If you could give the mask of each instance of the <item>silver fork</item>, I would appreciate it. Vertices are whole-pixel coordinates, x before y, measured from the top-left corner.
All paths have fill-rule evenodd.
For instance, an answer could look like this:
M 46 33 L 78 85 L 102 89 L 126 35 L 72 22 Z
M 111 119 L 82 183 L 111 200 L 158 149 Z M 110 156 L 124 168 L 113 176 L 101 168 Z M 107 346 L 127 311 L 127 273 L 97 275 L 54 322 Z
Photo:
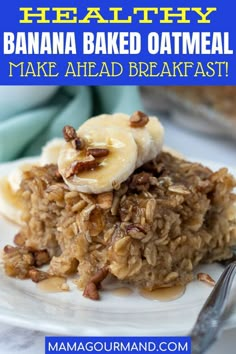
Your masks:
M 191 350 L 191 354 L 204 354 L 207 350 L 217 339 L 220 333 L 228 301 L 230 290 L 231 289 L 234 277 L 236 274 L 236 260 L 233 260 L 225 269 L 213 289 L 202 309 L 192 330 L 190 335 L 192 339 Z

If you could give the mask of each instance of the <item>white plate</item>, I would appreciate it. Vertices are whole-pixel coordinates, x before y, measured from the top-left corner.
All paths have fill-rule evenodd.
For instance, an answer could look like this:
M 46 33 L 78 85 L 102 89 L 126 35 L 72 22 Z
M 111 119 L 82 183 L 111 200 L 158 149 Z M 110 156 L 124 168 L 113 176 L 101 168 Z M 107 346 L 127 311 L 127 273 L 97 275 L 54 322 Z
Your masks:
M 198 281 L 194 281 L 188 285 L 185 294 L 177 300 L 170 302 L 163 302 L 148 300 L 135 293 L 128 297 L 117 297 L 108 292 L 102 292 L 101 301 L 94 302 L 83 297 L 72 283 L 70 292 L 56 293 L 43 293 L 29 280 L 22 281 L 5 276 L 1 265 L 0 272 L 0 321 L 26 328 L 35 329 L 58 334 L 71 335 L 87 335 L 91 336 L 110 335 L 179 335 L 189 333 L 203 304 L 211 290 L 209 286 Z M 7 243 L 12 243 L 13 236 L 19 228 L 0 217 L 0 249 Z M 200 266 L 201 271 L 209 273 L 213 278 L 217 280 L 223 269 L 219 264 Z M 230 319 L 225 322 L 225 327 L 236 327 L 236 303 L 232 304 Z M 5 175 L 20 162 L 16 162 L 0 165 L 0 176 Z M 213 169 L 222 167 L 214 163 L 201 161 Z M 235 281 L 232 293 L 236 291 L 236 283 Z

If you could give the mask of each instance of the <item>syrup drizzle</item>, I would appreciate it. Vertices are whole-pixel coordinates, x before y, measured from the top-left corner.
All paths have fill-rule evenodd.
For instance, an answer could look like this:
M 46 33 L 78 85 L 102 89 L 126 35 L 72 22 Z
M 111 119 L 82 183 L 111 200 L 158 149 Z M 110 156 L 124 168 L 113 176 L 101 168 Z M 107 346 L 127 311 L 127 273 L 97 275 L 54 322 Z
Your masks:
M 49 293 L 53 293 L 60 292 L 64 291 L 63 286 L 66 282 L 65 278 L 61 277 L 55 277 L 57 276 L 40 281 L 41 282 L 37 283 L 37 287 L 42 291 Z
M 176 285 L 178 286 L 164 288 L 160 288 L 152 291 L 149 291 L 145 289 L 141 289 L 139 292 L 139 293 L 141 296 L 150 300 L 156 300 L 166 302 L 175 300 L 179 298 L 184 294 L 186 287 L 182 285 Z
M 119 297 L 126 297 L 130 296 L 133 292 L 133 290 L 127 287 L 121 287 L 113 289 L 110 291 L 112 295 Z

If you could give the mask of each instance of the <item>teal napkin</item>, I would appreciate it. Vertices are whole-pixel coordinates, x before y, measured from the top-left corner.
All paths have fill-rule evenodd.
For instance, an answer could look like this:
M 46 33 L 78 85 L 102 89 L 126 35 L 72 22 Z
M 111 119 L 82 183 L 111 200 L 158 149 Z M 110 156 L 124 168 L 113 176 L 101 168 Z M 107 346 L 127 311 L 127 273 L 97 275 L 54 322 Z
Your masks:
M 138 89 L 137 87 L 121 86 L 107 87 L 76 87 L 59 87 L 54 96 L 47 102 L 37 107 L 26 110 L 13 116 L 6 117 L 0 107 L 0 162 L 7 161 L 26 156 L 32 156 L 40 154 L 41 148 L 46 142 L 54 137 L 62 137 L 62 130 L 65 125 L 71 125 L 77 128 L 86 120 L 92 116 L 103 113 L 110 113 L 121 112 L 130 114 L 134 111 L 143 109 Z

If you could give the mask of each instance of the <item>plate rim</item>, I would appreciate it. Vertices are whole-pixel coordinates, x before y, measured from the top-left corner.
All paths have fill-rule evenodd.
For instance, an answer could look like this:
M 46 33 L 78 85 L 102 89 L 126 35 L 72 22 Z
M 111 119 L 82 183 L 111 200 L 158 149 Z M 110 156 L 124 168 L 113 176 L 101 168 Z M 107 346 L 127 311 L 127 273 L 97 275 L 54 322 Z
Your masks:
M 90 327 L 83 327 L 82 324 L 78 324 L 78 328 L 73 329 L 73 325 L 69 325 L 68 330 L 63 323 L 58 324 L 57 320 L 51 319 L 48 323 L 48 319 L 38 319 L 34 325 L 32 325 L 32 316 L 21 313 L 15 317 L 13 311 L 6 311 L 0 304 L 0 308 L 4 311 L 0 311 L 0 322 L 31 330 L 34 329 L 38 331 L 63 335 L 75 335 L 79 333 L 84 336 L 89 335 L 91 336 L 91 332 L 95 332 L 92 335 L 114 335 L 114 332 L 124 334 L 122 335 L 127 335 L 127 329 L 125 325 L 121 328 L 121 324 L 113 324 L 112 328 L 106 325 L 105 327 L 95 329 Z M 13 167 L 22 162 L 36 162 L 39 157 L 27 157 L 8 162 L 0 163 L 0 176 L 2 175 L 1 171 L 6 167 L 12 166 Z M 223 167 L 222 163 L 215 161 L 200 159 L 191 156 L 186 158 L 191 161 L 196 161 L 214 169 Z M 150 326 L 146 329 L 141 327 L 127 328 L 136 334 L 135 335 L 156 335 L 156 329 L 154 328 L 150 332 Z M 230 318 L 225 321 L 222 328 L 225 330 L 236 328 L 236 309 Z M 177 328 L 172 335 L 187 335 L 186 330 L 183 328 Z M 236 168 L 228 166 L 226 166 L 230 172 L 236 174 Z M 166 332 L 164 332 L 158 328 L 158 335 L 166 335 Z

